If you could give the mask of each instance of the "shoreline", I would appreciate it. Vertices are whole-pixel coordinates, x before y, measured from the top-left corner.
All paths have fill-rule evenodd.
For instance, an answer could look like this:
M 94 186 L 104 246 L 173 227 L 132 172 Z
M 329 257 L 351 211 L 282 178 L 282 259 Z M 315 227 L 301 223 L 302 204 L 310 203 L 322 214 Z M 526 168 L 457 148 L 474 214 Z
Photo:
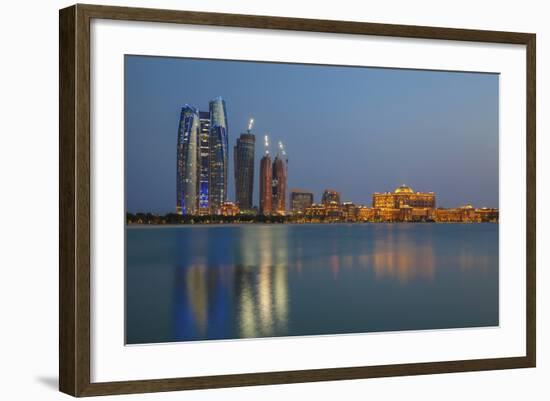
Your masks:
M 499 222 L 330 222 L 308 223 L 296 223 L 292 222 L 280 223 L 271 223 L 257 222 L 253 223 L 239 222 L 231 222 L 229 223 L 192 223 L 170 224 L 138 224 L 140 223 L 125 224 L 125 229 L 154 228 L 202 227 L 220 227 L 243 226 L 282 226 L 286 225 L 301 226 L 312 225 L 310 226 L 344 225 L 433 225 L 470 225 L 493 224 L 499 224 Z

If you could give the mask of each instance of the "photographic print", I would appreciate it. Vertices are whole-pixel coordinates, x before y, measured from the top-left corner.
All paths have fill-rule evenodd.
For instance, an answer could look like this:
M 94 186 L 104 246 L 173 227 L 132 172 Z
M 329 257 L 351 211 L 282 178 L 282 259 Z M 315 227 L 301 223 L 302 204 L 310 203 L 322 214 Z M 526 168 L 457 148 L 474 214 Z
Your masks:
M 424 70 L 126 55 L 124 62 L 125 130 L 125 255 L 126 345 L 198 341 L 488 327 L 499 326 L 499 75 L 491 73 Z

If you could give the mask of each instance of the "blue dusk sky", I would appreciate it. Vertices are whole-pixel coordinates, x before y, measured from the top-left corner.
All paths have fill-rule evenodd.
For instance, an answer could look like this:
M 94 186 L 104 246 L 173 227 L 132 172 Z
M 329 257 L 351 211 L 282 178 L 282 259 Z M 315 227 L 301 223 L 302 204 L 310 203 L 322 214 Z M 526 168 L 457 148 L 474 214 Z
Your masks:
M 373 192 L 391 191 L 401 184 L 409 185 L 416 191 L 435 192 L 438 207 L 454 207 L 469 203 L 477 207 L 498 207 L 499 173 L 498 114 L 499 76 L 495 74 L 252 62 L 137 56 L 125 56 L 125 127 L 126 207 L 129 212 L 167 213 L 176 211 L 176 141 L 181 107 L 187 103 L 207 112 L 209 100 L 220 95 L 226 100 L 229 130 L 229 200 L 234 200 L 233 150 L 237 137 L 246 130 L 248 119 L 253 117 L 255 121 L 253 132 L 256 136 L 256 158 L 254 184 L 254 204 L 258 205 L 258 180 L 259 160 L 263 153 L 263 136 L 268 132 L 273 145 L 279 140 L 284 143 L 288 157 L 288 189 L 297 188 L 313 191 L 315 202 L 319 202 L 324 188 L 338 189 L 343 201 L 370 205 Z

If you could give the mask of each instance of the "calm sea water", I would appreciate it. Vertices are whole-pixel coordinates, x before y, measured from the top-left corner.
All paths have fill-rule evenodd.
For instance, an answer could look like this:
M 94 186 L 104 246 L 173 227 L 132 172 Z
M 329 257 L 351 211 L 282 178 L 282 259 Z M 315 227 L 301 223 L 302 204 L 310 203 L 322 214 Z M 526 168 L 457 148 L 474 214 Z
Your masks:
M 144 227 L 127 227 L 126 310 L 126 339 L 128 344 L 258 337 L 311 335 L 387 331 L 495 326 L 499 324 L 498 303 L 498 224 L 361 224 L 255 225 Z

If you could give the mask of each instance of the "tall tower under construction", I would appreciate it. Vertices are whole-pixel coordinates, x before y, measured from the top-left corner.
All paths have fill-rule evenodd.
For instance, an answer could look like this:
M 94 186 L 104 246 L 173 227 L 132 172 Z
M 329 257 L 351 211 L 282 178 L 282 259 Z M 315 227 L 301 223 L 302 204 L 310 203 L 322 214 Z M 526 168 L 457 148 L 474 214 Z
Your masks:
M 259 188 L 260 192 L 259 197 L 260 214 L 265 215 L 271 215 L 272 211 L 272 164 L 271 157 L 269 153 L 269 139 L 268 135 L 265 135 L 264 140 L 264 154 L 260 162 L 260 177 Z
M 288 160 L 286 154 L 283 144 L 279 141 L 278 146 L 278 152 L 273 162 L 272 173 L 272 214 L 285 215 L 286 213 L 286 201 L 287 179 L 287 164 Z

